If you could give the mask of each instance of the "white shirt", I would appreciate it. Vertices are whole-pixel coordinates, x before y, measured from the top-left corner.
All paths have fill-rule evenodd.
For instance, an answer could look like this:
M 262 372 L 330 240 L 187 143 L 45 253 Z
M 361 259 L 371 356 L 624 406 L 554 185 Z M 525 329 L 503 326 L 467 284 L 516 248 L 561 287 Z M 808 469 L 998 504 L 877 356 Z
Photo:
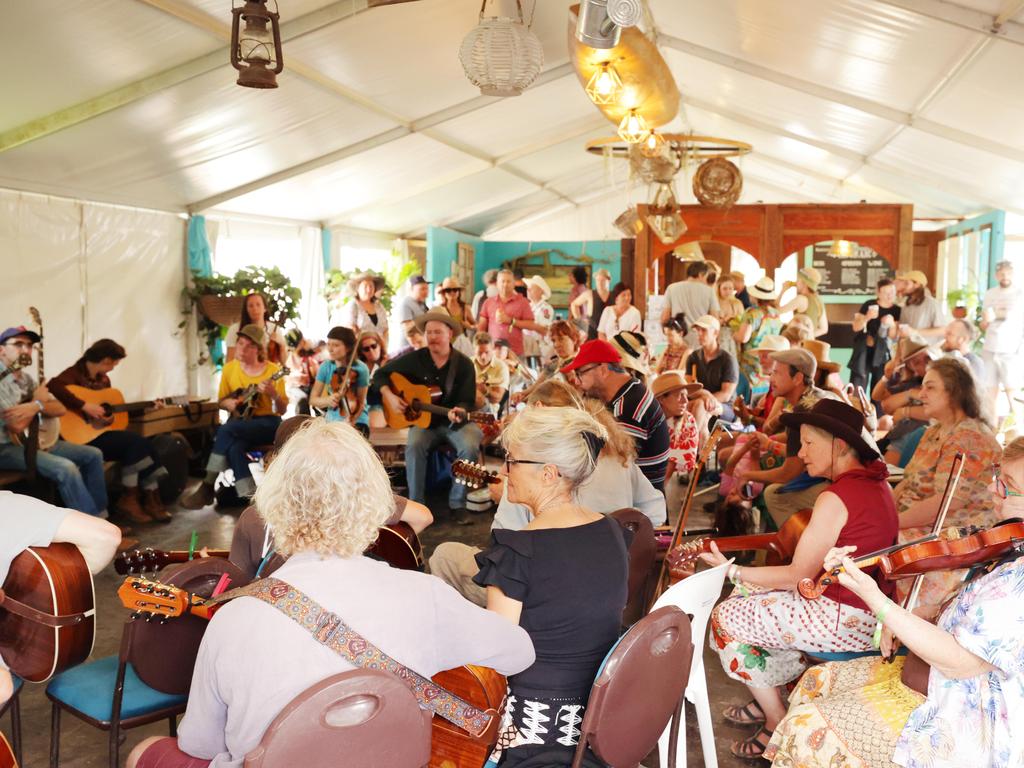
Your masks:
M 985 332 L 984 351 L 999 354 L 1016 354 L 1020 348 L 1024 331 L 1024 290 L 1015 285 L 1005 289 L 998 286 L 988 290 L 984 296 L 983 311 L 994 310 L 995 318 L 988 326 Z
M 642 319 L 638 309 L 631 305 L 621 317 L 615 315 L 614 306 L 608 306 L 604 310 L 599 321 L 598 328 L 598 333 L 604 333 L 609 340 L 620 332 L 627 331 L 635 332 L 642 331 Z

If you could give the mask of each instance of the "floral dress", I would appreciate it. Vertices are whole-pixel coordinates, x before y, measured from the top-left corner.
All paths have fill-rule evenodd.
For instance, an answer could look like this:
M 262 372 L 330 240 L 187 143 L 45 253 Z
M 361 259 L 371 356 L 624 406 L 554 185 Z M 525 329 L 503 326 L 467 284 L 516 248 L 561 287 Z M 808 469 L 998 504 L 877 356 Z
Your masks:
M 942 493 L 950 473 L 955 454 L 962 451 L 965 463 L 960 481 L 945 520 L 944 528 L 973 526 L 989 527 L 999 520 L 992 507 L 988 488 L 992 475 L 992 465 L 1000 461 L 1001 449 L 989 427 L 979 420 L 965 419 L 950 429 L 937 424 L 926 430 L 894 493 L 900 514 L 906 512 L 913 503 Z M 935 572 L 924 577 L 919 600 L 920 605 L 941 604 L 958 586 L 965 574 L 964 570 Z M 931 526 L 907 528 L 900 531 L 900 542 L 904 543 L 931 533 Z M 908 589 L 912 580 L 899 581 L 900 589 Z
M 782 324 L 778 311 L 775 307 L 750 307 L 740 319 L 740 325 L 749 325 L 752 329 L 752 334 L 748 342 L 744 344 L 738 360 L 741 372 L 748 380 L 751 392 L 751 399 L 766 392 L 768 388 L 768 379 L 763 375 L 757 350 L 765 336 L 781 334 Z
M 902 659 L 887 665 L 875 656 L 842 663 L 830 663 L 808 669 L 791 695 L 789 712 L 778 726 L 764 755 L 778 768 L 887 768 L 893 764 L 905 768 L 1019 768 L 1024 765 L 1024 738 L 1011 735 L 1011 728 L 1024 722 L 1024 558 L 1016 558 L 969 582 L 942 614 L 937 625 L 949 633 L 966 650 L 994 666 L 995 670 L 964 679 L 949 679 L 934 667 L 929 674 L 927 698 L 901 684 Z

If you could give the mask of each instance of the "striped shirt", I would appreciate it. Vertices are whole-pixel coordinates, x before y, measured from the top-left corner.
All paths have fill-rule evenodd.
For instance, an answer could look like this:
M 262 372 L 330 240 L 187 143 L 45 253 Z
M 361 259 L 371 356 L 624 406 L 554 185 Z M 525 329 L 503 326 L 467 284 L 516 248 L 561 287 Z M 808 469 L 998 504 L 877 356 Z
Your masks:
M 669 430 L 661 406 L 647 387 L 637 379 L 632 379 L 612 397 L 611 408 L 614 418 L 636 442 L 638 455 L 636 463 L 655 488 L 662 491 L 669 453 Z

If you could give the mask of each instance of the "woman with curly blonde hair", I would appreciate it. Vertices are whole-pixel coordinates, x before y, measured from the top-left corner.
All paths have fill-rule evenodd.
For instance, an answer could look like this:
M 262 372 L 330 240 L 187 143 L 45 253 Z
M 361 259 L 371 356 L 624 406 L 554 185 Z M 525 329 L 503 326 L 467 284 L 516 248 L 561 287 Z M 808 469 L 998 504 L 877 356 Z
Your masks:
M 499 615 L 470 604 L 436 578 L 413 571 L 400 570 L 361 555 L 395 507 L 386 472 L 369 443 L 349 424 L 313 419 L 293 434 L 274 458 L 256 494 L 256 504 L 263 518 L 272 526 L 278 550 L 289 557 L 273 576 L 342 618 L 366 640 L 397 661 L 425 676 L 466 664 L 479 664 L 510 676 L 531 666 L 535 657 L 529 637 L 523 629 Z M 353 668 L 351 663 L 315 638 L 305 627 L 255 597 L 240 597 L 222 607 L 209 624 L 200 647 L 187 708 L 176 737 L 144 740 L 129 757 L 128 768 L 202 768 L 211 764 L 240 766 L 285 704 L 318 681 Z

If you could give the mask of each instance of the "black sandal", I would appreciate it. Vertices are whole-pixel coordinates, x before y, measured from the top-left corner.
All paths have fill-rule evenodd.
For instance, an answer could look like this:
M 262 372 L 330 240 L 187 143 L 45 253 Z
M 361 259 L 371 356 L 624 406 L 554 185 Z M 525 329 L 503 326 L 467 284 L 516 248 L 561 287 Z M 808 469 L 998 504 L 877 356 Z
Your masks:
M 755 725 L 762 725 L 766 720 L 765 715 L 755 700 L 752 700 L 743 705 L 732 705 L 723 711 L 723 718 L 728 722 L 734 725 L 742 726 Z
M 736 757 L 748 760 L 758 760 L 762 758 L 772 736 L 772 732 L 767 730 L 763 725 L 751 736 L 747 739 L 741 741 L 733 742 L 730 747 L 730 752 Z M 764 741 L 760 740 L 763 733 L 765 737 Z

